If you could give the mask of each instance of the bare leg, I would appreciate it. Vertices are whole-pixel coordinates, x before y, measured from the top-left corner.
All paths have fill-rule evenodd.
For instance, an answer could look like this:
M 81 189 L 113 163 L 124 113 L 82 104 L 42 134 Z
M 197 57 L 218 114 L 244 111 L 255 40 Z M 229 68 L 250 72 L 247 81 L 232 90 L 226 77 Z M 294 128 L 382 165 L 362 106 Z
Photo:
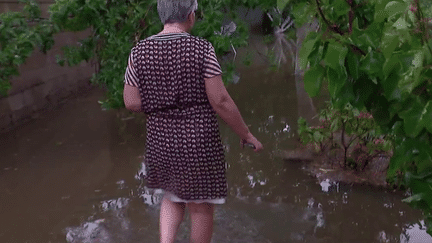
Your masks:
M 162 203 L 160 213 L 160 243 L 173 243 L 175 239 L 180 223 L 182 222 L 185 210 L 185 203 L 176 203 L 171 201 L 164 197 Z
M 214 204 L 206 203 L 202 203 L 198 204 L 194 203 L 188 203 L 187 205 L 190 214 L 191 222 L 191 243 L 210 243 L 212 237 L 213 231 L 213 222 Z

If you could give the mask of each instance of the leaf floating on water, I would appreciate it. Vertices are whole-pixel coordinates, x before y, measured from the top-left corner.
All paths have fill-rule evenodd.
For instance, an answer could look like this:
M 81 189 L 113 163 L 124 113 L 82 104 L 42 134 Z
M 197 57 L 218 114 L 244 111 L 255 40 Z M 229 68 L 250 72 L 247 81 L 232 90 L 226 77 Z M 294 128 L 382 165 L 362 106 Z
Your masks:
M 333 169 L 327 169 L 319 168 L 320 171 L 327 172 L 336 171 Z
M 125 117 L 127 118 L 123 118 L 120 120 L 125 121 L 130 120 L 136 118 L 134 117 Z

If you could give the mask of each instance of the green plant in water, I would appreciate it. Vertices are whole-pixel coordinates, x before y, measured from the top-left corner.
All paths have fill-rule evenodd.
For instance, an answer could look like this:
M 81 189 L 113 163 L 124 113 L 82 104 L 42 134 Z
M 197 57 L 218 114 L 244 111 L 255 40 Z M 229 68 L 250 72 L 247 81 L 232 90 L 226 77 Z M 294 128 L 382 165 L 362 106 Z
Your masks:
M 309 145 L 317 152 L 322 154 L 327 153 L 333 150 L 341 151 L 341 167 L 347 169 L 349 168 L 357 170 L 363 171 L 373 159 L 379 156 L 388 156 L 392 149 L 392 137 L 381 133 L 379 127 L 374 121 L 372 115 L 363 111 L 361 112 L 348 104 L 343 109 L 336 109 L 329 104 L 326 108 L 321 110 L 318 116 L 320 122 L 320 126 L 309 126 L 304 118 L 299 118 L 298 122 L 299 126 L 298 131 L 302 143 Z

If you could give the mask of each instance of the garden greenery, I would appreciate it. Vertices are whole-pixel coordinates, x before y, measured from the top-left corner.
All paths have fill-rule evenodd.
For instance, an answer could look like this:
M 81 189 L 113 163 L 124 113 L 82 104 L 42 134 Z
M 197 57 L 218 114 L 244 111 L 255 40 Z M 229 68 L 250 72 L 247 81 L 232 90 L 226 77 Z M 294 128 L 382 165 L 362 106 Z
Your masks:
M 45 53 L 54 45 L 53 35 L 56 30 L 51 24 L 49 20 L 41 19 L 41 11 L 39 7 L 35 2 L 27 1 L 22 1 L 25 5 L 22 12 L 8 12 L 0 14 L 0 96 L 6 96 L 8 91 L 11 87 L 9 80 L 10 80 L 12 76 L 18 76 L 19 72 L 18 69 L 21 64 L 25 63 L 26 59 L 31 55 L 36 47 L 41 51 Z
M 404 201 L 424 211 L 428 234 L 432 234 L 432 69 L 432 46 L 430 20 L 426 16 L 432 17 L 431 1 L 406 0 L 304 0 L 295 5 L 293 13 L 297 24 L 301 25 L 310 21 L 311 16 L 320 20 L 320 31 L 308 34 L 301 49 L 300 57 L 303 68 L 310 67 L 305 73 L 304 78 L 305 89 L 313 97 L 321 91 L 322 84 L 326 84 L 331 97 L 332 105 L 340 111 L 347 103 L 360 110 L 366 109 L 372 116 L 383 132 L 395 136 L 393 153 L 387 174 L 390 183 L 404 184 L 410 188 L 412 195 Z M 404 181 L 398 181 L 402 174 Z
M 388 179 L 394 182 L 398 175 L 405 175 L 405 181 L 398 181 L 411 189 L 413 195 L 404 201 L 424 211 L 428 233 L 432 233 L 432 57 L 431 30 L 427 16 L 432 17 L 431 1 L 421 0 L 199 0 L 198 20 L 192 34 L 211 40 L 219 57 L 226 55 L 239 47 L 247 45 L 248 31 L 247 24 L 240 20 L 234 10 L 238 7 L 259 8 L 268 13 L 276 7 L 291 12 L 297 28 L 318 18 L 320 29 L 307 35 L 300 52 L 300 64 L 305 69 L 304 84 L 308 93 L 313 97 L 322 91 L 322 84 L 326 84 L 332 98 L 332 105 L 338 110 L 349 104 L 358 110 L 367 109 L 383 132 L 395 135 L 394 152 L 388 171 Z M 106 88 L 106 98 L 102 103 L 105 108 L 118 108 L 123 106 L 123 77 L 130 49 L 139 40 L 159 32 L 162 28 L 156 9 L 156 0 L 57 0 L 49 9 L 50 19 L 41 19 L 39 7 L 32 0 L 25 0 L 23 12 L 0 13 L 0 90 L 4 96 L 10 86 L 9 80 L 14 75 L 19 75 L 18 66 L 24 63 L 36 47 L 45 53 L 53 44 L 53 34 L 63 31 L 75 31 L 90 30 L 90 35 L 75 45 L 63 47 L 63 55 L 58 57 L 59 64 L 76 65 L 84 60 L 94 62 L 97 68 L 92 81 Z M 223 57 L 224 81 L 233 79 L 235 69 L 232 59 Z M 236 24 L 236 31 L 228 35 L 222 34 L 223 26 L 232 21 Z
M 90 30 L 90 35 L 86 38 L 73 45 L 64 46 L 62 55 L 56 58 L 60 65 L 76 65 L 84 61 L 91 62 L 97 67 L 92 81 L 107 89 L 106 99 L 100 103 L 106 108 L 118 108 L 123 107 L 123 79 L 128 56 L 132 47 L 140 40 L 160 32 L 163 27 L 156 10 L 158 0 L 150 0 L 146 1 L 136 0 L 57 0 L 49 8 L 50 18 L 46 20 L 40 20 L 40 9 L 34 0 L 21 0 L 25 6 L 23 12 L 9 12 L 0 14 L 0 45 L 1 50 L 0 59 L 0 90 L 5 95 L 10 87 L 9 79 L 14 75 L 19 75 L 18 68 L 38 45 L 42 51 L 47 51 L 53 44 L 52 35 L 61 31 L 79 31 Z M 198 20 L 191 34 L 208 39 L 213 45 L 218 56 L 223 57 L 222 66 L 224 70 L 224 81 L 228 82 L 235 78 L 234 59 L 227 56 L 241 46 L 246 46 L 249 35 L 247 24 L 240 20 L 236 12 L 231 10 L 241 6 L 250 9 L 259 7 L 265 10 L 272 8 L 276 5 L 276 0 L 259 1 L 255 0 L 242 1 L 222 0 L 200 0 L 197 15 Z M 235 24 L 235 32 L 223 33 L 223 27 L 231 22 Z
M 299 126 L 298 131 L 301 142 L 307 145 L 320 154 L 330 154 L 334 151 L 340 151 L 341 157 L 339 162 L 336 155 L 334 163 L 338 163 L 343 169 L 353 169 L 359 171 L 364 171 L 373 159 L 380 157 L 390 157 L 391 151 L 393 147 L 394 136 L 390 134 L 383 134 L 370 113 L 353 108 L 349 103 L 341 109 L 336 109 L 330 105 L 320 111 L 318 115 L 319 122 L 319 126 L 309 126 L 304 118 L 299 118 L 298 123 Z

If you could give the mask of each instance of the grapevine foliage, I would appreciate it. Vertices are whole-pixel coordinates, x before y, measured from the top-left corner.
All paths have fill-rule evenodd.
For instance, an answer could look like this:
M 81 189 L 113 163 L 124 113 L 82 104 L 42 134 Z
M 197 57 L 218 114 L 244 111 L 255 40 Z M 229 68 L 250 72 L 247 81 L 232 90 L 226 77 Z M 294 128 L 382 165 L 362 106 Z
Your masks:
M 310 33 L 303 44 L 300 57 L 303 68 L 309 67 L 304 76 L 305 89 L 312 97 L 321 92 L 322 84 L 326 84 L 332 98 L 332 104 L 341 110 L 348 103 L 359 110 L 365 109 L 373 115 L 375 121 L 385 133 L 395 135 L 394 152 L 387 174 L 389 182 L 409 187 L 413 195 L 404 201 L 424 211 L 429 234 L 432 234 L 432 105 L 432 47 L 430 19 L 432 10 L 430 2 L 423 2 L 407 0 L 305 0 L 296 5 L 294 15 L 298 25 L 308 22 L 310 16 L 320 19 L 320 31 Z

